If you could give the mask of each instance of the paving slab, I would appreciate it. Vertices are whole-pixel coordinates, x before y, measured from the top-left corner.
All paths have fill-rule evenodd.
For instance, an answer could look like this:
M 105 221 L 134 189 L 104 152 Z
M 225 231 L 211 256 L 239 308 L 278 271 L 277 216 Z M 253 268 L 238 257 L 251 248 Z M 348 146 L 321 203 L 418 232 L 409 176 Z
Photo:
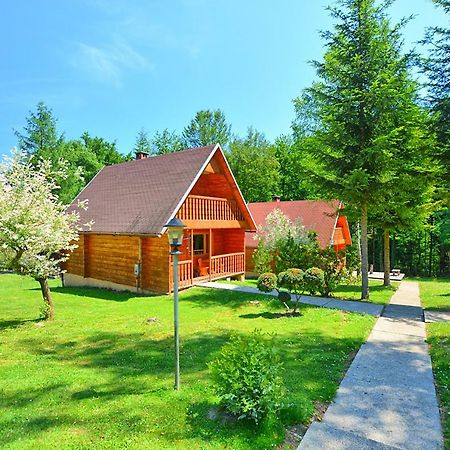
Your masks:
M 383 310 L 383 305 L 380 305 L 366 302 L 342 300 L 302 295 L 299 301 L 299 303 L 315 306 L 323 307 L 364 314 L 368 314 L 376 317 L 380 316 Z M 253 287 L 233 284 L 213 282 L 203 282 L 198 284 L 198 286 L 217 289 L 221 289 L 253 294 L 276 296 L 279 294 L 275 291 L 268 293 L 264 293 Z
M 443 439 L 438 405 L 428 349 L 425 339 L 425 324 L 420 321 L 421 313 L 418 283 L 402 282 L 382 316 L 378 320 L 367 341 L 360 349 L 341 383 L 334 401 L 327 410 L 321 423 L 310 427 L 298 449 L 319 448 L 323 450 L 341 448 L 384 448 L 377 445 L 410 450 L 417 449 L 438 450 L 443 448 Z M 358 438 L 364 439 L 361 444 L 356 443 Z
M 307 433 L 303 439 L 301 448 L 304 450 L 313 450 L 331 448 L 334 450 L 347 450 L 351 449 L 366 450 L 398 450 L 398 448 L 386 445 L 351 433 L 345 432 L 323 423 L 316 422 L 311 425 L 310 430 L 313 430 L 313 433 Z
M 382 305 L 360 301 L 352 301 L 333 299 L 329 299 L 328 303 L 322 305 L 328 308 L 337 309 L 352 312 L 367 314 L 377 317 L 381 315 L 384 306 Z
M 425 322 L 429 323 L 442 322 L 450 322 L 450 311 L 433 311 L 425 310 L 424 313 Z

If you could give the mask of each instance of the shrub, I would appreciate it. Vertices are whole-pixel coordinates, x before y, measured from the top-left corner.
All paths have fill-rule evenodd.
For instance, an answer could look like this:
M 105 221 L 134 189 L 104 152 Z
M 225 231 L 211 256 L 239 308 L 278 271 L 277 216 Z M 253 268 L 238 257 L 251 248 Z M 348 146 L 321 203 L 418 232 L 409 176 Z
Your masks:
M 277 276 L 272 273 L 268 272 L 260 275 L 257 281 L 257 288 L 262 292 L 270 293 L 271 292 L 278 289 Z
M 256 250 L 253 255 L 254 269 L 257 274 L 262 274 L 271 270 L 271 265 L 273 257 L 270 251 L 263 245 L 261 241 L 260 241 Z
M 295 313 L 298 306 L 298 301 L 300 297 L 304 290 L 304 284 L 303 280 L 304 276 L 304 272 L 300 269 L 294 268 L 290 268 L 283 272 L 278 275 L 278 284 L 280 288 L 284 288 L 288 290 L 290 294 L 294 294 L 295 298 L 293 313 Z
M 311 267 L 304 272 L 303 280 L 304 284 L 304 290 L 314 296 L 317 292 L 322 292 L 324 284 L 324 273 L 322 269 L 315 267 Z
M 279 357 L 274 351 L 273 340 L 267 341 L 259 330 L 255 330 L 249 337 L 233 336 L 228 343 L 223 346 L 219 357 L 210 364 L 214 382 L 214 390 L 227 410 L 239 419 L 249 419 L 258 424 L 264 417 L 276 417 L 282 405 L 281 399 L 286 395 L 281 375 L 283 369 Z
M 323 270 L 323 285 L 319 291 L 321 295 L 327 297 L 334 292 L 339 284 L 344 278 L 347 271 L 345 265 L 345 253 L 341 252 L 336 252 L 332 247 L 328 247 L 319 251 L 317 257 L 317 267 Z

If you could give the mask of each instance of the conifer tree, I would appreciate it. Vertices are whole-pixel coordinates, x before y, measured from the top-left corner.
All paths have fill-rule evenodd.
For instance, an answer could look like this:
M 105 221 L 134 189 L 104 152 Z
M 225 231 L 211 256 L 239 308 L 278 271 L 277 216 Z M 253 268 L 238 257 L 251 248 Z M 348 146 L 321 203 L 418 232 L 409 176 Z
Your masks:
M 305 152 L 304 163 L 310 175 L 327 196 L 343 200 L 346 205 L 358 211 L 361 225 L 361 245 L 362 299 L 369 298 L 367 229 L 369 212 L 375 213 L 383 202 L 387 192 L 401 193 L 402 183 L 398 182 L 404 174 L 420 173 L 426 164 L 417 165 L 421 154 L 427 158 L 426 129 L 424 118 L 416 103 L 417 87 L 410 77 L 408 69 L 410 56 L 402 54 L 400 32 L 403 22 L 395 26 L 390 24 L 386 11 L 389 1 L 377 6 L 374 0 L 340 0 L 336 8 L 330 8 L 331 14 L 336 21 L 333 31 L 321 33 L 325 41 L 326 50 L 323 61 L 314 63 L 319 79 L 296 100 L 297 111 L 302 112 L 306 104 L 316 125 L 316 132 Z

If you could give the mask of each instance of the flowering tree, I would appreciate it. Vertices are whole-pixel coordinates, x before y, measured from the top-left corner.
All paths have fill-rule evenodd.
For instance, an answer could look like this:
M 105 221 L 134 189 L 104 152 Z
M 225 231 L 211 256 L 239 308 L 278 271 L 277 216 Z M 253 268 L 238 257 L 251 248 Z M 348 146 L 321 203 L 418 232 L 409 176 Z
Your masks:
M 48 282 L 49 276 L 57 276 L 62 272 L 61 263 L 67 259 L 70 252 L 78 246 L 73 242 L 78 239 L 79 223 L 79 214 L 75 212 L 67 214 L 64 206 L 58 199 L 56 192 L 58 187 L 54 181 L 55 177 L 61 179 L 66 171 L 64 161 L 59 164 L 58 174 L 52 171 L 50 162 L 43 160 L 36 166 L 31 165 L 24 154 L 17 153 L 11 158 L 6 158 L 0 165 L 0 265 L 8 269 L 32 277 L 39 282 L 44 300 L 44 318 L 52 319 L 54 315 L 54 308 Z M 79 207 L 86 208 L 86 203 L 80 203 Z
M 316 238 L 303 225 L 299 218 L 293 223 L 278 207 L 268 215 L 263 226 L 258 227 L 256 238 L 258 241 L 258 247 L 254 254 L 253 258 L 256 272 L 260 274 L 275 269 L 276 273 L 282 272 L 289 268 L 307 265 L 304 260 L 316 245 Z
M 266 217 L 265 224 L 258 227 L 255 238 L 269 251 L 277 251 L 280 241 L 284 241 L 289 235 L 295 244 L 305 244 L 310 241 L 308 231 L 303 225 L 300 219 L 298 219 L 293 223 L 280 209 L 276 208 Z

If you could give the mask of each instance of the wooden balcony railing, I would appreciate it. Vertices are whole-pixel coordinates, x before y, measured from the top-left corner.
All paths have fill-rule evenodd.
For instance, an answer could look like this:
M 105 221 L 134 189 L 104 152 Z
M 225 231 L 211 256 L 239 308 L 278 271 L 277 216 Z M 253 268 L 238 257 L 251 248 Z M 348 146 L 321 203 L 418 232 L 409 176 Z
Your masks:
M 178 213 L 178 218 L 182 220 L 221 221 L 230 221 L 234 220 L 241 221 L 245 220 L 242 213 L 235 200 L 230 200 L 222 198 L 212 197 L 208 197 L 193 195 L 189 195 Z
M 234 253 L 228 254 L 215 256 L 211 257 L 210 262 L 210 274 L 211 278 L 218 278 L 222 276 L 232 275 L 244 272 L 245 266 L 245 253 Z

